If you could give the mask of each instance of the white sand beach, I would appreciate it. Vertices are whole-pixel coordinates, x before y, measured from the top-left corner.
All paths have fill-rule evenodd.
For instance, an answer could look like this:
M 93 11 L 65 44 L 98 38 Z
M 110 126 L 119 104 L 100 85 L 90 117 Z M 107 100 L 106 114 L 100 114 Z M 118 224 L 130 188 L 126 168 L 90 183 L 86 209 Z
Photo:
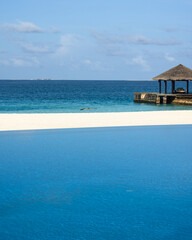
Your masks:
M 77 128 L 100 127 L 130 126 L 160 125 L 171 125 L 192 124 L 192 111 L 152 111 L 148 112 L 134 112 L 100 113 L 58 113 L 36 114 L 0 114 L 0 131 L 24 130 L 47 129 Z

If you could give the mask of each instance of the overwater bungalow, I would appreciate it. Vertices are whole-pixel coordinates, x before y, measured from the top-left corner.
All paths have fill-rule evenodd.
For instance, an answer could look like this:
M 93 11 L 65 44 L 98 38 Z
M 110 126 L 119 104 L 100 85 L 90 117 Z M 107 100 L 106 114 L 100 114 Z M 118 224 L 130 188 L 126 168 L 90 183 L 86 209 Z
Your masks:
M 134 93 L 134 101 L 136 102 L 145 103 L 168 104 L 166 103 L 175 104 L 192 105 L 192 93 L 189 93 L 189 81 L 192 81 L 192 70 L 186 67 L 181 64 L 179 64 L 179 65 L 153 78 L 153 80 L 155 80 L 159 82 L 159 92 L 157 93 Z M 176 90 L 176 82 L 181 80 L 184 84 L 183 88 L 177 88 Z M 168 94 L 168 84 L 171 83 L 171 90 Z M 164 82 L 164 94 L 162 91 L 162 85 Z

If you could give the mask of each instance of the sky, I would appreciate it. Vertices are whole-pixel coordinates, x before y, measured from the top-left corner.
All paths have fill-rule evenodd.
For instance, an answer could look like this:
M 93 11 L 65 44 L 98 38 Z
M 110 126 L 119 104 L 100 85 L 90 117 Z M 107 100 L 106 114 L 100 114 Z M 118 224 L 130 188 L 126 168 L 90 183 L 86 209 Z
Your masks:
M 74 80 L 141 80 L 150 79 L 166 70 L 179 64 L 182 64 L 192 69 L 192 0 L 88 0 L 6 0 L 1 0 L 0 17 L 0 79 L 31 79 L 44 78 Z

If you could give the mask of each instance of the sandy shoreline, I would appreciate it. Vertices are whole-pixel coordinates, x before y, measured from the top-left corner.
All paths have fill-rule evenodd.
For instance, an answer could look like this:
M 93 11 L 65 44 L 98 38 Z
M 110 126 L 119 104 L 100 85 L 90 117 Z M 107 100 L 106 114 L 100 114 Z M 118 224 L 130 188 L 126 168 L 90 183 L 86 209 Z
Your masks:
M 99 113 L 48 113 L 44 114 L 40 113 L 33 114 L 0 114 L 0 131 L 22 130 L 45 129 L 75 128 L 100 127 L 126 126 L 134 126 L 157 125 L 163 125 L 192 124 L 192 111 L 152 111 L 150 112 L 133 112 Z

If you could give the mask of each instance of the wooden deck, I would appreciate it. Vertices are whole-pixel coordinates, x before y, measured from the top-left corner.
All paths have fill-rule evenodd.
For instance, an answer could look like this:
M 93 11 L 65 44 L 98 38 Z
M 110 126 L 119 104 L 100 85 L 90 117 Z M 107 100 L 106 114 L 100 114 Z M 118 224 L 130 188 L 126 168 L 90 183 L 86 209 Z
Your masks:
M 192 105 L 192 94 L 173 94 L 155 93 L 134 93 L 134 102 L 145 103 L 163 104 L 173 104 L 188 105 Z

